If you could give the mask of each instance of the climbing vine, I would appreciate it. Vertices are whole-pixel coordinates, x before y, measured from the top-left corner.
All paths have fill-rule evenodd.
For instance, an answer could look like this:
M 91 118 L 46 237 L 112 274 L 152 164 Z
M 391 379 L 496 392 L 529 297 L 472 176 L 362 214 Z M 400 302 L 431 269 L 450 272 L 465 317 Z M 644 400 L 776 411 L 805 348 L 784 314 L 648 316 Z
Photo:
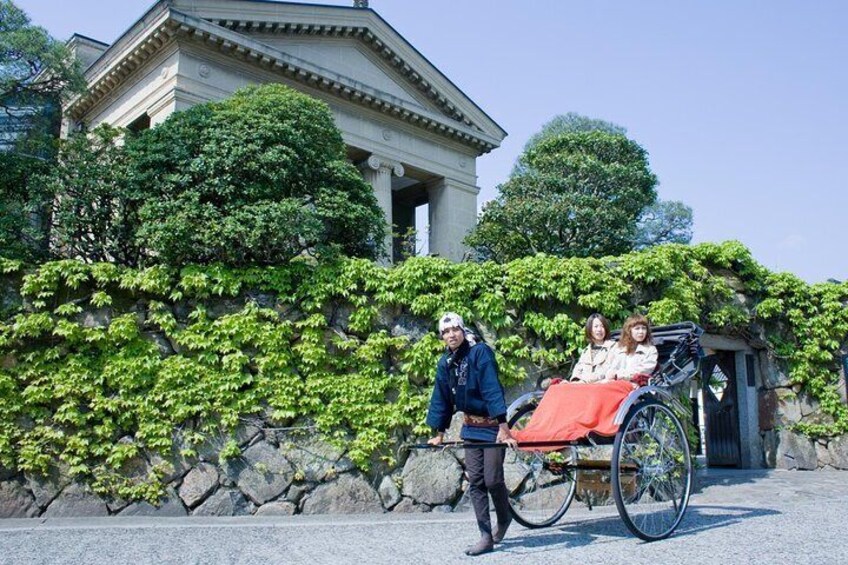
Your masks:
M 427 433 L 422 424 L 441 347 L 433 321 L 445 310 L 453 310 L 473 321 L 477 330 L 495 349 L 505 385 L 567 371 L 582 342 L 582 322 L 591 311 L 603 312 L 618 326 L 632 310 L 646 312 L 657 325 L 689 319 L 716 333 L 760 336 L 786 364 L 791 380 L 821 402 L 822 418 L 799 426 L 813 437 L 848 433 L 848 413 L 837 392 L 838 354 L 848 335 L 848 283 L 808 285 L 791 275 L 771 273 L 757 264 L 741 244 L 669 245 L 606 259 L 563 259 L 539 255 L 504 264 L 456 264 L 437 258 L 412 258 L 391 269 L 353 258 L 323 265 L 296 260 L 285 266 L 236 269 L 209 267 L 126 269 L 110 264 L 55 261 L 30 269 L 15 261 L 0 259 L 3 322 L 0 326 L 0 466 L 42 474 L 55 465 L 64 465 L 70 474 L 88 481 L 98 492 L 131 499 L 159 497 L 178 457 L 192 457 L 214 444 L 221 457 L 238 455 L 237 430 L 247 417 L 257 418 L 269 426 L 309 425 L 345 447 L 351 460 L 364 470 L 380 460 L 390 465 L 405 436 Z M 142 457 L 152 463 L 140 474 L 136 462 Z M 397 331 L 400 318 L 412 327 Z

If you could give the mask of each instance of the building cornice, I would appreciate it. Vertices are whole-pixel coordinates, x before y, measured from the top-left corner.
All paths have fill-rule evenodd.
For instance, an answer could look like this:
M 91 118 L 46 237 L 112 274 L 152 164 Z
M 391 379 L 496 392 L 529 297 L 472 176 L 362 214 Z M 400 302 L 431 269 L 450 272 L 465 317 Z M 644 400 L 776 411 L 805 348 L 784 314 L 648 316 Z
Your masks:
M 171 9 L 157 14 L 155 25 L 147 26 L 146 33 L 138 34 L 133 42 L 127 44 L 121 56 L 112 52 L 109 65 L 99 60 L 88 75 L 90 85 L 88 92 L 70 101 L 65 110 L 70 117 L 78 119 L 107 96 L 138 68 L 177 39 L 195 41 L 231 56 L 283 75 L 292 80 L 335 96 L 378 111 L 413 125 L 473 147 L 481 154 L 500 146 L 500 139 L 485 132 L 475 125 L 453 104 L 426 82 L 396 55 L 392 55 L 392 64 L 399 65 L 401 72 L 408 72 L 407 80 L 415 81 L 418 75 L 418 85 L 429 85 L 437 104 L 446 105 L 443 111 L 452 111 L 451 117 L 440 115 L 355 80 L 288 54 L 253 39 L 244 33 L 249 28 L 253 32 L 299 34 L 357 38 L 374 47 L 384 44 L 370 31 L 363 26 L 297 24 L 274 22 L 250 22 L 231 20 L 215 23 Z M 387 57 L 394 52 L 385 47 L 383 56 Z

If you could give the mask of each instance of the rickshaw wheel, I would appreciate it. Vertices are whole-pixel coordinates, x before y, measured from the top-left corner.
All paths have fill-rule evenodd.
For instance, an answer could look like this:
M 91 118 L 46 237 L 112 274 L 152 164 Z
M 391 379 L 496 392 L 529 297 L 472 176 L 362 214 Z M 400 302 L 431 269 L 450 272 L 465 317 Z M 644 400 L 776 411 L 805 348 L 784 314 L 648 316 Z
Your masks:
M 614 499 L 620 515 L 629 530 L 643 540 L 654 541 L 668 537 L 680 523 L 687 508 L 691 490 L 693 473 L 688 442 L 680 421 L 668 406 L 653 399 L 646 399 L 636 404 L 626 416 L 615 438 L 612 465 L 612 482 Z
M 506 483 L 509 491 L 510 511 L 517 522 L 528 528 L 539 528 L 553 525 L 565 514 L 575 495 L 576 484 L 573 466 L 576 462 L 577 454 L 575 448 L 569 447 L 562 450 L 547 453 L 522 451 L 515 449 L 507 449 L 504 466 Z M 529 404 L 519 409 L 509 421 L 510 429 L 521 430 L 528 423 L 533 412 L 536 408 L 536 404 Z

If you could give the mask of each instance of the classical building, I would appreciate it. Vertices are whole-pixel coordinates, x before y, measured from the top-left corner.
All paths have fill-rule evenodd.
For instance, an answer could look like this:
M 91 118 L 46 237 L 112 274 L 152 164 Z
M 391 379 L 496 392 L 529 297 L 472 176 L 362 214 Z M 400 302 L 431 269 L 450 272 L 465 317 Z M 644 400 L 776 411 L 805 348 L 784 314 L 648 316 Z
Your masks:
M 199 103 L 225 98 L 245 84 L 281 82 L 329 103 L 348 149 L 348 155 L 372 186 L 389 224 L 401 233 L 415 226 L 415 208 L 429 205 L 429 252 L 460 261 L 467 252 L 461 241 L 476 222 L 476 158 L 499 146 L 506 132 L 363 1 L 349 7 L 256 0 L 160 0 L 110 46 L 76 35 L 69 44 L 88 65 L 86 76 L 89 86 L 87 93 L 69 102 L 64 109 L 64 132 L 105 123 L 139 130 L 162 122 L 170 114 Z

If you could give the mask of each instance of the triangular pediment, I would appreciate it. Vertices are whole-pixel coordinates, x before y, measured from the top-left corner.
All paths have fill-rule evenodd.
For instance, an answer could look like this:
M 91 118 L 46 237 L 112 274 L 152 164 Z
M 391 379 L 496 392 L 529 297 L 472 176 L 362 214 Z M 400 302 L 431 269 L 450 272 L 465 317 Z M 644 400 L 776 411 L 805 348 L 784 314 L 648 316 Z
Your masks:
M 390 97 L 395 97 L 411 105 L 452 118 L 436 104 L 429 100 L 400 74 L 384 63 L 376 56 L 359 40 L 355 38 L 302 37 L 296 36 L 284 37 L 266 34 L 245 34 L 253 39 L 272 48 L 357 82 Z
M 309 87 L 389 115 L 413 125 L 475 147 L 481 153 L 488 152 L 499 145 L 507 133 L 374 11 L 369 9 L 261 0 L 160 0 L 133 26 L 112 44 L 86 72 L 90 90 L 65 106 L 70 115 L 81 115 L 100 101 L 106 99 L 119 85 L 156 52 L 174 43 L 191 42 L 206 49 L 214 49 L 234 58 L 280 73 L 288 79 L 301 82 Z
M 332 60 L 331 52 L 334 47 L 310 47 L 339 38 L 351 38 L 364 57 L 372 62 L 379 61 L 382 73 L 375 73 L 372 79 L 386 88 L 385 92 L 395 95 L 402 94 L 416 103 L 500 141 L 507 133 L 443 74 L 372 9 L 261 0 L 163 0 L 170 4 L 171 9 L 225 28 L 279 49 L 287 54 L 287 42 L 299 43 L 305 60 L 309 62 L 314 55 L 320 58 L 329 56 L 320 66 L 355 80 L 350 69 L 340 68 L 340 64 Z

